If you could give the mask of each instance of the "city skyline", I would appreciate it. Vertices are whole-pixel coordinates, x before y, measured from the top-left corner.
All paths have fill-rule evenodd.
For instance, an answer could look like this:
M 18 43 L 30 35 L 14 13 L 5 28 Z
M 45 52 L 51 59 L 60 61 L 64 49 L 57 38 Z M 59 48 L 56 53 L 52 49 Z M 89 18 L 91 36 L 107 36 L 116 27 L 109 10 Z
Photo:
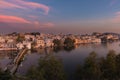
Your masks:
M 38 31 L 36 32 L 53 33 L 83 33 L 102 32 L 114 32 L 119 33 L 120 25 L 120 1 L 118 0 L 102 0 L 98 1 L 94 0 L 72 0 L 68 1 L 62 0 L 58 1 L 56 0 L 25 0 L 1 0 L 0 3 L 0 28 L 1 26 L 0 32 L 6 32 L 4 33 L 11 32 L 33 32 Z

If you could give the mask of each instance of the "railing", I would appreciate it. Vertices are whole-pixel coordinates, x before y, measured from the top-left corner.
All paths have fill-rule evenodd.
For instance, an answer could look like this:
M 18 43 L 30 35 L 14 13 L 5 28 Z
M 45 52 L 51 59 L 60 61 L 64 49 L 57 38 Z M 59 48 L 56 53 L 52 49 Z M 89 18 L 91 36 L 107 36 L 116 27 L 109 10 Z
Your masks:
M 23 49 L 22 49 L 15 58 L 12 63 L 12 64 L 6 66 L 4 69 L 5 70 L 9 69 L 12 75 L 15 73 L 18 67 L 20 62 L 27 50 L 27 48 Z M 12 66 L 10 69 L 9 66 Z
M 14 64 L 18 64 L 21 59 L 24 55 L 24 53 L 28 50 L 26 48 L 22 50 L 18 53 L 18 54 L 14 60 Z

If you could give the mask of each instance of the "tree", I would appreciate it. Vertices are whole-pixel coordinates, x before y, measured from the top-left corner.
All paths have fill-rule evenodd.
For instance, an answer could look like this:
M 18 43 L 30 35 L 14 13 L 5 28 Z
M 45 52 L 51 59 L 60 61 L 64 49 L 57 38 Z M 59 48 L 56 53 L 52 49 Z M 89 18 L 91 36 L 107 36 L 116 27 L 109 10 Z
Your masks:
M 12 76 L 11 76 L 9 71 L 8 70 L 6 71 L 5 72 L 0 69 L 0 80 L 12 80 Z
M 23 42 L 25 40 L 25 36 L 23 35 L 21 35 L 19 34 L 16 40 L 18 42 Z
M 75 75 L 75 80 L 83 80 L 85 76 L 84 73 L 85 75 L 84 71 L 85 72 L 83 69 L 83 66 L 79 65 L 78 65 L 76 69 L 75 73 L 74 77 Z
M 119 53 L 116 57 L 116 64 L 117 68 L 116 66 L 117 73 L 116 74 L 118 79 L 120 79 L 120 55 Z
M 41 32 L 34 32 L 30 33 L 31 35 L 36 36 L 38 35 L 39 37 L 40 33 Z
M 101 73 L 98 62 L 97 61 L 97 54 L 95 52 L 91 52 L 89 56 L 85 59 L 85 62 L 83 67 L 85 72 L 85 74 L 84 74 L 86 79 L 94 80 L 98 80 L 100 77 L 100 73 Z
M 57 47 L 61 46 L 61 40 L 57 39 L 54 39 L 53 42 L 55 47 Z
M 62 41 L 58 39 L 54 39 L 53 41 L 54 45 L 54 49 L 52 49 L 56 52 L 59 52 L 62 48 L 63 50 L 62 46 L 63 48 Z
M 98 58 L 95 52 L 91 52 L 89 56 L 86 58 L 84 63 L 83 66 L 79 66 L 76 71 L 76 75 L 75 77 L 79 80 L 119 80 L 120 78 L 120 68 L 119 70 L 120 66 L 120 54 L 116 55 L 116 52 L 114 50 L 110 50 L 112 51 L 109 51 L 106 57 L 104 57 Z
M 28 80 L 46 80 L 43 75 L 42 72 L 43 71 L 39 71 L 35 68 L 37 67 L 32 66 L 28 71 L 26 75 L 28 78 Z
M 103 74 L 101 75 L 103 75 L 102 78 L 112 80 L 116 79 L 116 56 L 115 51 L 111 50 L 111 52 L 110 50 L 106 57 L 106 59 L 104 59 L 101 66 L 101 70 Z
M 76 71 L 76 75 L 75 73 L 76 77 L 75 75 L 76 79 L 81 80 L 99 80 L 101 75 L 101 73 L 99 65 L 97 61 L 97 54 L 95 52 L 91 52 L 89 56 L 86 58 L 84 63 L 83 66 L 79 66 Z
M 99 66 L 98 61 L 97 54 L 95 52 L 91 52 L 87 58 L 86 57 L 85 61 L 82 66 L 78 66 L 75 73 L 75 78 L 78 80 L 101 80 L 101 75 L 100 64 Z
M 68 37 L 68 38 L 65 39 L 64 43 L 66 47 L 73 47 L 75 42 L 74 40 Z
M 45 57 L 40 59 L 39 64 L 37 68 L 31 68 L 27 74 L 27 75 L 31 80 L 35 79 L 33 80 L 65 80 L 65 76 L 63 68 L 63 65 L 61 61 L 53 56 L 49 56 L 51 55 Z

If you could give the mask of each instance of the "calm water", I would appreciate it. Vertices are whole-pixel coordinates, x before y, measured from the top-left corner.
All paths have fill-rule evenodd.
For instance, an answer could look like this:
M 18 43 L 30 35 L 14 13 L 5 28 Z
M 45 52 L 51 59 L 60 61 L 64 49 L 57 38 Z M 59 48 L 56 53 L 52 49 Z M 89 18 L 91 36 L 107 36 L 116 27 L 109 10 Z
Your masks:
M 77 65 L 82 63 L 84 59 L 88 56 L 90 52 L 95 51 L 98 55 L 99 57 L 103 56 L 107 56 L 105 55 L 107 54 L 109 50 L 115 50 L 118 54 L 120 51 L 120 42 L 113 42 L 115 43 L 100 44 L 101 43 L 95 44 L 84 44 L 77 46 L 76 47 L 76 48 L 70 51 L 71 50 L 67 50 L 67 51 L 63 49 L 57 50 L 59 51 L 54 51 L 54 50 L 50 48 L 48 49 L 40 49 L 36 52 L 27 51 L 29 52 L 25 55 L 24 60 L 19 67 L 17 71 L 17 74 L 21 74 L 24 75 L 30 67 L 30 66 L 35 65 L 33 66 L 37 66 L 38 61 L 40 58 L 41 57 L 45 56 L 47 54 L 51 54 L 55 55 L 55 56 L 60 58 L 63 62 L 65 70 L 67 73 L 71 73 L 68 75 L 72 75 L 73 74 L 75 69 Z M 1 51 L 0 54 L 0 66 L 3 68 L 14 59 L 16 52 L 9 52 Z M 10 55 L 13 54 L 15 55 Z

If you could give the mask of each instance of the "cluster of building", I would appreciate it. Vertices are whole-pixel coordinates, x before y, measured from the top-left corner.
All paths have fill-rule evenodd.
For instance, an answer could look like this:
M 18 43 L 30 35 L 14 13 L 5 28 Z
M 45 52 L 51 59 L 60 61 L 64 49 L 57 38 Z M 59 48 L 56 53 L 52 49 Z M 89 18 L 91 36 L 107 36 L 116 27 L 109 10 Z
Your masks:
M 75 42 L 76 44 L 87 43 L 98 43 L 109 42 L 118 41 L 120 39 L 118 34 L 108 33 L 98 33 L 96 32 L 91 35 L 82 35 L 79 37 L 75 38 Z
M 91 43 L 99 43 L 103 42 L 114 41 L 119 40 L 119 35 L 115 34 L 107 33 L 96 33 L 98 32 L 94 33 L 91 35 L 85 34 L 87 35 L 75 35 L 71 34 L 67 35 L 60 34 L 56 35 L 54 34 L 50 34 L 34 33 L 15 33 L 3 35 L 0 36 L 0 50 L 16 50 L 20 49 L 19 50 L 24 48 L 27 47 L 28 49 L 37 48 L 53 47 L 54 45 L 53 40 L 56 39 L 60 40 L 64 42 L 65 38 L 69 37 L 70 38 L 74 40 L 76 42 L 73 44 L 77 45 L 75 44 Z

